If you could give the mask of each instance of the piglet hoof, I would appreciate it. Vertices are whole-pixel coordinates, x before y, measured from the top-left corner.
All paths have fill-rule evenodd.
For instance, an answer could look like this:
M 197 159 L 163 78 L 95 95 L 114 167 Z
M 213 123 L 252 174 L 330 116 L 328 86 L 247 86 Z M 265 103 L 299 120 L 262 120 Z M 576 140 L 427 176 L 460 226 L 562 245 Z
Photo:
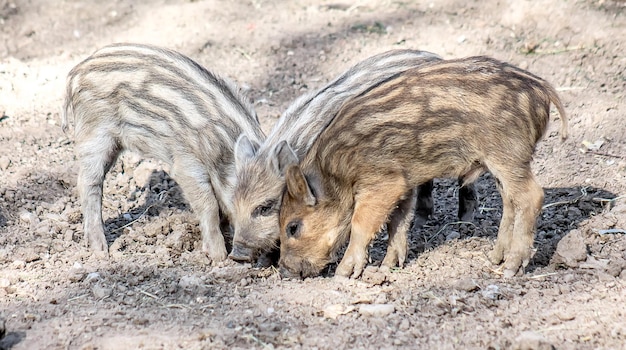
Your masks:
M 469 222 L 469 223 L 473 222 L 474 218 L 474 208 L 470 208 L 472 209 L 466 209 L 470 211 L 459 212 L 459 220 L 462 222 Z
M 106 239 L 103 233 L 101 235 L 97 235 L 87 236 L 90 247 L 93 252 L 97 254 L 97 256 L 102 255 L 108 255 L 108 247 Z
M 232 250 L 228 257 L 232 260 L 243 263 L 252 261 L 252 250 L 246 247 L 245 247 L 238 245 L 234 245 Z
M 496 244 L 492 250 L 488 255 L 488 258 L 491 263 L 495 265 L 498 265 L 503 261 L 504 257 L 504 249 L 497 244 Z
M 366 258 L 356 258 L 351 255 L 346 255 L 338 266 L 336 270 L 336 275 L 348 277 L 355 279 L 359 277 L 363 271 L 365 267 L 367 260 Z
M 94 251 L 93 254 L 94 257 L 99 260 L 105 260 L 109 259 L 110 256 L 108 251 L 104 250 L 106 251 Z
M 223 245 L 219 245 L 215 244 L 215 245 L 204 246 L 203 251 L 211 261 L 212 264 L 214 265 L 227 259 L 227 252 L 225 246 Z
M 416 211 L 415 215 L 413 219 L 413 224 L 414 228 L 418 229 L 424 226 L 428 220 L 430 215 L 422 213 Z
M 514 276 L 522 276 L 524 273 L 526 267 L 529 263 L 530 259 L 533 254 L 533 249 L 528 249 L 527 251 L 510 254 L 505 261 L 504 266 L 503 274 L 505 278 L 510 278 Z
M 406 251 L 402 252 L 398 252 L 398 250 L 390 246 L 387 250 L 385 257 L 383 260 L 381 265 L 389 269 L 396 267 L 396 266 L 401 268 L 404 266 L 406 254 Z

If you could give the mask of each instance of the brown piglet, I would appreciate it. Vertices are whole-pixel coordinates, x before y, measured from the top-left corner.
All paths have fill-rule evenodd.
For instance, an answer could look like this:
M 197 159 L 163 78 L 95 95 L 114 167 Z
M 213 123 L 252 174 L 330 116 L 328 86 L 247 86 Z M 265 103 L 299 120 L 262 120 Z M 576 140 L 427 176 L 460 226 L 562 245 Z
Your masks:
M 368 247 L 383 225 L 407 221 L 413 214 L 406 204 L 413 188 L 435 177 L 458 177 L 466 184 L 472 183 L 486 170 L 494 176 L 503 201 L 503 213 L 495 246 L 489 256 L 494 265 L 503 263 L 504 275 L 508 277 L 523 272 L 532 254 L 536 218 L 541 208 L 544 195 L 531 170 L 531 163 L 536 144 L 545 134 L 550 117 L 550 103 L 555 105 L 561 117 L 561 138 L 567 137 L 567 121 L 563 106 L 554 88 L 544 80 L 524 70 L 491 58 L 481 56 L 433 62 L 400 73 L 381 82 L 375 83 L 359 95 L 346 102 L 338 113 L 328 118 L 328 122 L 300 163 L 287 166 L 286 184 L 279 216 L 281 247 L 280 270 L 287 277 L 304 277 L 317 275 L 329 263 L 335 259 L 339 250 L 349 240 L 345 253 L 336 270 L 336 275 L 358 277 L 368 261 Z M 405 259 L 398 254 L 406 252 L 407 236 L 389 229 L 389 246 L 383 265 L 390 266 Z

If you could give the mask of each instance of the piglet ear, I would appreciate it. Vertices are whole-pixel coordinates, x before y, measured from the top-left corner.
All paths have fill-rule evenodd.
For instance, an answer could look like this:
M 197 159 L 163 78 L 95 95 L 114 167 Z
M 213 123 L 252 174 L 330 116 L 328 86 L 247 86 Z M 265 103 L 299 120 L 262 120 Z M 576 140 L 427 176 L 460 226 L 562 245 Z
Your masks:
M 247 137 L 248 136 L 241 134 L 236 142 L 234 149 L 235 166 L 237 170 L 251 158 L 255 155 L 259 148 L 259 145 L 255 142 L 252 141 Z
M 314 206 L 317 202 L 316 198 L 311 189 L 308 182 L 301 169 L 298 165 L 290 165 L 287 169 L 285 177 L 286 181 L 287 189 L 288 194 L 293 198 L 297 200 L 301 201 L 308 206 Z
M 284 175 L 287 168 L 291 165 L 298 163 L 298 159 L 296 154 L 285 140 L 283 140 L 275 146 L 271 159 L 272 164 L 275 171 L 282 176 Z

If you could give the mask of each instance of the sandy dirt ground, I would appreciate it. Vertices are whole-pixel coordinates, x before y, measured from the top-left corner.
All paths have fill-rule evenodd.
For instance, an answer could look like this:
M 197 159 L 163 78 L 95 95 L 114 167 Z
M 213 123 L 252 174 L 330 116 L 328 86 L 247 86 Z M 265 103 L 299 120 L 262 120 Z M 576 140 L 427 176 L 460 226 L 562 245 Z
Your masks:
M 327 1 L 211 0 L 84 1 L 0 0 L 0 349 L 361 349 L 626 349 L 626 163 L 626 2 L 614 0 Z M 111 254 L 108 259 L 92 255 L 82 240 L 81 216 L 76 191 L 76 162 L 71 135 L 64 135 L 60 128 L 61 105 L 67 71 L 98 48 L 113 42 L 151 43 L 179 50 L 207 67 L 239 82 L 253 101 L 265 131 L 298 95 L 318 88 L 356 62 L 377 53 L 396 48 L 426 49 L 447 58 L 484 54 L 513 63 L 548 80 L 557 88 L 570 116 L 570 138 L 561 143 L 558 136 L 559 121 L 555 112 L 546 138 L 538 145 L 533 168 L 546 192 L 545 207 L 538 221 L 535 255 L 524 276 L 504 279 L 485 257 L 495 239 L 502 206 L 493 181 L 487 174 L 478 181 L 480 205 L 473 223 L 457 223 L 457 188 L 451 180 L 436 180 L 434 214 L 424 227 L 412 229 L 407 267 L 384 274 L 376 268 L 384 255 L 385 234 L 373 245 L 370 266 L 361 279 L 344 281 L 332 278 L 333 266 L 326 275 L 301 281 L 282 280 L 275 268 L 262 269 L 229 261 L 213 267 L 200 251 L 197 222 L 164 165 L 125 154 L 109 174 L 105 183 L 104 213 Z

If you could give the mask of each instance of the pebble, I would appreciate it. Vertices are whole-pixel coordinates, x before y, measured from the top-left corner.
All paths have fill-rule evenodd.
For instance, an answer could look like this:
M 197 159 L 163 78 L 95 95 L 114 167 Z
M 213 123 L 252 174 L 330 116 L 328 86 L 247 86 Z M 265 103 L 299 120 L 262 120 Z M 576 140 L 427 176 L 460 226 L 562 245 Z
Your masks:
M 100 273 L 96 272 L 92 272 L 86 275 L 85 280 L 87 282 L 92 282 L 97 281 L 101 279 L 101 277 Z
M 453 283 L 453 288 L 463 291 L 470 292 L 477 290 L 479 286 L 473 279 L 469 278 L 463 278 Z
M 0 158 L 0 170 L 4 170 L 3 171 L 7 169 L 11 163 L 11 161 L 7 156 L 3 156 L 1 157 Z
M 13 261 L 11 266 L 16 269 L 22 269 L 26 267 L 26 262 L 22 260 L 17 260 Z
M 63 239 L 68 242 L 71 241 L 73 241 L 74 237 L 74 231 L 70 229 L 67 229 L 63 235 Z
M 323 312 L 323 316 L 326 318 L 332 319 L 336 319 L 339 315 L 343 315 L 353 311 L 354 310 L 354 306 L 345 306 L 341 304 L 334 304 L 324 307 Z
M 400 323 L 398 327 L 400 331 L 407 331 L 410 327 L 410 321 L 408 319 L 404 318 Z
M 110 296 L 112 293 L 112 289 L 99 285 L 101 284 L 97 284 L 92 287 L 92 292 L 95 298 L 100 299 Z
M 569 321 L 575 319 L 576 315 L 573 311 L 565 310 L 560 310 L 562 311 L 557 311 L 555 314 L 558 319 L 562 321 Z
M 358 311 L 360 315 L 371 317 L 383 317 L 392 314 L 395 310 L 395 306 L 392 304 L 364 304 L 359 306 L 359 310 Z
M 481 293 L 485 298 L 493 300 L 497 300 L 500 295 L 499 287 L 496 285 L 488 285 L 488 286 L 484 288 L 481 292 Z
M 182 277 L 181 277 L 178 284 L 180 288 L 187 289 L 191 289 L 198 286 L 203 282 L 200 278 L 193 276 L 184 276 Z
M 382 284 L 385 280 L 386 278 L 385 274 L 380 271 L 377 267 L 373 266 L 367 266 L 363 272 L 362 276 L 362 280 L 373 285 L 378 285 Z
M 11 283 L 10 280 L 9 280 L 5 278 L 0 278 L 0 288 L 5 288 L 9 287 Z
M 554 349 L 554 346 L 547 341 L 540 333 L 531 331 L 523 332 L 515 339 L 511 348 L 517 350 L 549 350 Z
M 37 217 L 34 213 L 26 211 L 24 211 L 19 214 L 19 216 L 20 220 L 25 223 L 32 225 L 38 223 L 38 221 L 39 221 Z
M 581 261 L 587 260 L 587 247 L 582 236 L 582 233 L 578 230 L 573 230 L 560 240 L 553 256 L 552 261 L 555 264 L 563 264 L 571 268 L 578 267 Z
M 455 231 L 451 231 L 446 237 L 446 241 L 449 241 L 457 239 L 461 236 L 459 232 Z

